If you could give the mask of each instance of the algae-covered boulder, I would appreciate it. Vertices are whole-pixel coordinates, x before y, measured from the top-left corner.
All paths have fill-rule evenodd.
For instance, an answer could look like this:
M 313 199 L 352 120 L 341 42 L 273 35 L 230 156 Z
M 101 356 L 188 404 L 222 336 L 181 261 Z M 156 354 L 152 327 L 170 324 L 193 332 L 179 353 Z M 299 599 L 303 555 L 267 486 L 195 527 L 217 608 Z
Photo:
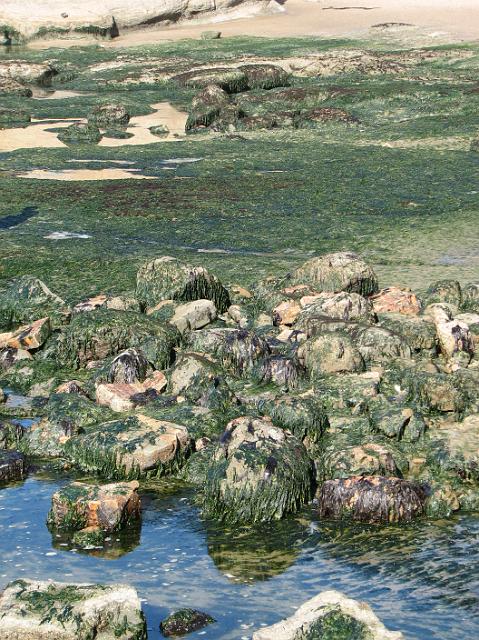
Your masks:
M 187 132 L 199 127 L 207 127 L 211 125 L 215 119 L 219 116 L 221 112 L 229 103 L 229 96 L 222 88 L 215 84 L 206 86 L 199 92 L 193 98 L 185 128 Z
M 340 592 L 332 590 L 323 592 L 306 602 L 290 617 L 274 625 L 260 629 L 253 634 L 253 640 L 403 640 L 403 635 L 399 632 L 388 631 L 382 623 L 367 604 L 349 598 Z
M 73 124 L 59 131 L 57 136 L 60 141 L 68 145 L 88 145 L 90 144 L 95 145 L 99 143 L 103 137 L 99 129 L 96 125 L 88 123 L 80 123 L 76 124 Z
M 48 86 L 51 82 L 52 78 L 59 72 L 49 63 L 41 63 L 22 60 L 10 59 L 0 61 L 0 78 L 12 79 L 25 84 L 38 84 L 44 86 Z
M 258 381 L 264 383 L 272 383 L 281 387 L 285 390 L 292 390 L 297 388 L 300 383 L 301 375 L 303 371 L 301 366 L 296 358 L 289 357 L 278 354 L 270 356 L 262 361 L 259 367 L 254 374 Z
M 215 619 L 207 614 L 197 610 L 186 608 L 178 611 L 170 615 L 160 623 L 160 630 L 165 637 L 171 637 L 182 636 L 199 630 L 215 622 Z
M 96 386 L 96 400 L 99 405 L 109 407 L 112 411 L 119 412 L 130 411 L 136 407 L 145 405 L 157 399 L 167 386 L 167 377 L 160 371 L 154 371 L 151 375 L 142 382 L 126 383 L 101 383 Z
M 377 402 L 371 401 L 369 407 L 371 426 L 374 431 L 392 439 L 405 442 L 416 442 L 424 436 L 426 429 L 424 418 L 418 413 L 409 407 L 403 406 L 399 404 L 389 403 L 378 397 Z
M 288 431 L 284 431 L 273 425 L 270 420 L 242 417 L 234 420 L 229 423 L 212 457 L 204 490 L 203 503 L 203 511 L 205 515 L 229 522 L 256 522 L 278 519 L 290 512 L 294 512 L 312 497 L 312 464 L 302 443 Z
M 378 395 L 380 380 L 380 375 L 376 372 L 357 373 L 328 376 L 327 378 L 318 379 L 314 381 L 314 388 L 316 393 L 324 404 L 327 411 L 336 410 L 342 410 L 346 409 L 357 412 L 364 412 L 370 399 Z
M 238 93 L 248 88 L 248 79 L 246 73 L 238 69 L 223 67 L 213 68 L 197 69 L 179 74 L 173 77 L 172 81 L 183 87 L 199 89 L 202 89 L 210 85 L 216 85 L 228 93 Z
M 0 77 L 0 97 L 5 95 L 12 96 L 10 95 L 25 97 L 32 97 L 33 93 L 31 89 L 25 86 L 19 82 L 13 79 L 9 78 Z
M 356 254 L 349 252 L 339 252 L 312 258 L 294 271 L 292 275 L 293 283 L 310 285 L 318 292 L 324 291 L 335 292 L 345 291 L 354 292 L 366 296 L 376 293 L 378 289 L 378 281 L 373 269 Z
M 428 454 L 428 464 L 438 472 L 447 472 L 460 479 L 478 484 L 479 480 L 479 413 L 465 418 L 463 422 L 451 422 L 440 423 L 430 431 L 431 448 Z
M 108 479 L 128 480 L 144 477 L 156 477 L 177 469 L 182 465 L 188 453 L 190 442 L 188 431 L 183 425 L 156 419 L 141 414 L 120 420 L 116 420 L 85 429 L 83 433 L 69 439 L 65 446 L 65 457 L 83 470 L 97 473 Z
M 289 75 L 281 66 L 270 64 L 248 64 L 239 66 L 239 71 L 243 72 L 246 75 L 248 88 L 251 89 L 272 89 L 278 87 L 285 87 L 289 85 Z
M 269 416 L 275 425 L 291 432 L 301 441 L 311 443 L 318 443 L 329 425 L 327 414 L 320 397 L 313 395 L 295 395 L 283 394 L 275 399 L 264 399 L 259 402 L 257 408 L 259 413 L 264 416 Z
M 76 368 L 81 368 L 91 361 L 101 360 L 130 348 L 139 348 L 145 356 L 156 368 L 161 369 L 169 365 L 173 357 L 174 348 L 179 340 L 179 335 L 176 329 L 170 325 L 165 325 L 154 319 L 132 311 L 119 311 L 104 309 L 100 309 L 74 316 L 71 322 L 59 335 L 57 345 L 57 362 Z
M 0 108 L 0 128 L 10 127 L 21 127 L 27 125 L 31 121 L 31 117 L 30 113 L 18 108 L 13 109 L 7 108 Z
M 324 316 L 339 320 L 369 323 L 374 322 L 374 315 L 371 303 L 368 299 L 356 293 L 345 292 L 333 293 L 324 292 L 316 296 L 312 296 L 308 299 L 303 299 L 306 301 L 304 308 L 299 315 L 296 323 L 299 328 L 303 327 L 307 319 L 316 316 Z
M 326 519 L 349 519 L 372 523 L 386 523 L 409 522 L 422 515 L 424 511 L 425 493 L 422 487 L 409 481 L 393 477 L 371 476 L 354 476 L 347 478 L 341 478 L 324 482 L 319 493 L 319 509 L 320 517 Z
M 462 301 L 462 290 L 459 282 L 454 280 L 446 279 L 431 284 L 428 289 L 426 295 L 426 302 L 428 305 L 434 303 L 447 303 L 459 307 Z
M 203 299 L 212 300 L 220 313 L 225 312 L 230 305 L 229 293 L 216 276 L 209 273 L 204 267 L 195 267 L 184 264 L 173 257 L 165 256 L 149 262 L 140 267 L 137 276 L 137 297 L 143 308 L 152 308 L 159 303 L 165 300 L 173 300 L 185 302 Z
M 5 290 L 0 293 L 0 329 L 7 330 L 20 323 L 27 322 L 49 316 L 55 326 L 64 319 L 66 312 L 66 306 L 63 300 L 49 289 L 46 284 L 37 278 L 26 275 L 11 281 Z
M 412 349 L 403 337 L 385 328 L 376 326 L 372 326 L 357 330 L 354 336 L 354 341 L 362 357 L 367 364 L 373 364 L 390 363 L 392 360 L 399 359 L 407 360 L 412 358 Z
M 465 311 L 469 311 L 479 313 L 479 283 L 469 283 L 463 288 L 462 293 L 462 303 L 461 308 Z
M 239 376 L 251 374 L 263 360 L 271 355 L 271 350 L 267 341 L 255 332 L 244 329 L 214 328 L 195 332 L 190 336 L 189 345 L 192 351 L 208 354 L 217 359 L 224 368 Z
M 95 106 L 90 114 L 88 118 L 89 123 L 104 128 L 113 125 L 127 125 L 130 119 L 130 115 L 124 105 L 116 103 L 110 103 Z
M 343 478 L 347 478 L 353 476 L 371 476 L 375 475 L 384 476 L 398 476 L 400 472 L 394 456 L 394 452 L 391 448 L 384 445 L 373 442 L 368 442 L 361 445 L 351 446 L 339 449 L 335 448 L 326 451 L 322 458 L 321 465 L 322 475 L 325 480 Z
M 85 640 L 94 638 L 98 640 L 147 640 L 146 624 L 137 592 L 131 586 L 116 584 L 111 585 L 62 583 L 47 581 L 43 582 L 21 579 L 8 584 L 0 597 L 0 638 L 7 640 Z
M 4 483 L 16 480 L 20 480 L 24 478 L 27 465 L 24 457 L 21 453 L 14 451 L 8 451 L 0 450 L 0 483 Z
M 430 319 L 422 316 L 408 315 L 401 313 L 381 313 L 379 316 L 379 325 L 393 333 L 402 337 L 410 347 L 414 351 L 428 350 L 434 353 L 437 343 L 436 327 Z
M 78 531 L 92 527 L 106 532 L 117 531 L 140 517 L 141 502 L 137 490 L 139 485 L 137 481 L 103 485 L 95 485 L 78 482 L 71 483 L 54 493 L 52 497 L 52 505 L 48 517 L 48 525 L 51 530 L 70 531 Z
M 140 349 L 128 349 L 114 357 L 107 373 L 105 381 L 109 383 L 127 383 L 129 384 L 144 381 L 147 375 L 148 367 L 148 362 L 145 356 Z
M 453 376 L 441 373 L 430 373 L 414 369 L 404 372 L 403 382 L 403 386 L 407 391 L 408 397 L 411 402 L 415 402 L 423 411 L 431 413 L 453 413 L 460 414 L 466 409 L 467 403 L 467 391 L 459 384 L 457 379 Z
M 361 354 L 347 334 L 334 334 L 330 333 L 312 338 L 301 344 L 298 350 L 298 358 L 304 365 L 313 380 L 323 375 L 339 373 L 345 373 L 360 372 L 364 370 L 364 362 Z

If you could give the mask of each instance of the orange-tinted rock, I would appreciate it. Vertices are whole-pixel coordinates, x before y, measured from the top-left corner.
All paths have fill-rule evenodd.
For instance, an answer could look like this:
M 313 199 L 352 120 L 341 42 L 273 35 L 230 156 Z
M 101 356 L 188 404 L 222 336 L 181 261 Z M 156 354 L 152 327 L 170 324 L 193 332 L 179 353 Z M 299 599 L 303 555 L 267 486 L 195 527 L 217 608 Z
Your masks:
M 146 402 L 149 397 L 154 398 L 155 395 L 164 391 L 167 385 L 167 380 L 164 374 L 160 371 L 155 371 L 152 375 L 143 382 L 131 383 L 103 383 L 98 385 L 96 391 L 96 400 L 98 404 L 110 407 L 113 411 L 120 412 L 128 411 L 133 409 L 137 406 Z
M 33 350 L 42 346 L 51 334 L 51 328 L 50 319 L 47 317 L 38 320 L 29 325 L 25 325 L 12 332 L 0 334 L 0 349 L 9 348 L 18 349 Z
M 281 303 L 274 308 L 272 313 L 273 315 L 273 322 L 275 326 L 283 325 L 290 326 L 294 324 L 299 315 L 301 311 L 301 306 L 295 301 L 289 300 Z
M 400 313 L 408 315 L 417 315 L 421 310 L 421 304 L 419 300 L 411 290 L 397 287 L 388 287 L 380 291 L 370 298 L 373 304 L 374 313 Z

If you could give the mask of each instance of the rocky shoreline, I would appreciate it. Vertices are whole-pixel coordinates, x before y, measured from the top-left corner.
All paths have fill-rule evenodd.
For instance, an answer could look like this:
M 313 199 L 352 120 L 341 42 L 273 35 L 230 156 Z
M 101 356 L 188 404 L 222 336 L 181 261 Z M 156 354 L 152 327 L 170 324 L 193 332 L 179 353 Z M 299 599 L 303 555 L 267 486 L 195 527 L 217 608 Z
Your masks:
M 53 495 L 47 526 L 81 547 L 102 546 L 110 532 L 136 526 L 141 513 L 141 481 L 172 474 L 195 487 L 198 505 L 205 517 L 236 524 L 272 521 L 312 504 L 321 519 L 355 520 L 376 525 L 406 523 L 418 518 L 446 518 L 458 510 L 477 511 L 479 500 L 478 382 L 479 284 L 445 280 L 431 284 L 422 298 L 409 289 L 380 288 L 373 268 L 353 252 L 315 256 L 286 276 L 270 276 L 248 289 L 238 284 L 227 285 L 203 267 L 191 266 L 167 255 L 145 263 L 138 271 L 136 297 L 99 295 L 70 306 L 33 275 L 13 280 L 0 296 L 0 366 L 4 389 L 0 394 L 0 475 L 2 482 L 17 481 L 27 475 L 29 464 L 38 458 L 55 460 L 66 469 L 77 469 L 98 476 L 98 483 L 72 483 Z M 255 639 L 329 637 L 330 630 L 341 629 L 345 638 L 400 638 L 384 629 L 372 613 L 337 593 L 327 592 L 302 607 L 289 622 L 256 632 Z M 146 638 L 139 606 L 133 605 L 121 630 L 108 596 L 107 616 L 111 629 L 101 636 L 91 636 L 88 605 L 69 605 L 67 618 L 86 625 L 81 637 L 58 627 L 59 613 L 55 605 L 48 638 L 93 637 Z M 28 615 L 28 631 L 24 631 L 15 610 L 30 592 L 41 593 L 51 587 L 16 583 L 7 588 L 0 600 L 9 624 L 0 628 L 1 640 L 48 637 L 36 610 Z M 180 619 L 204 620 L 201 613 L 189 609 Z M 32 426 L 19 425 L 18 415 L 32 417 Z M 65 600 L 60 592 L 52 600 Z M 23 394 L 23 402 L 11 400 Z

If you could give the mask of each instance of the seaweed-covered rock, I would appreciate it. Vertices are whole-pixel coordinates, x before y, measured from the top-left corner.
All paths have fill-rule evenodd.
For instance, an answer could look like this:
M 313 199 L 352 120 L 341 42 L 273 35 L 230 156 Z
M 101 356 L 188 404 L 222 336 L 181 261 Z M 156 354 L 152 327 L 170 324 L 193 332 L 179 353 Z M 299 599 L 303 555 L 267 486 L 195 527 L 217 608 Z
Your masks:
M 321 399 L 315 395 L 290 395 L 284 394 L 276 398 L 260 400 L 257 408 L 260 415 L 269 416 L 273 423 L 279 427 L 289 430 L 301 441 L 315 444 L 319 443 L 329 424 L 327 415 Z
M 330 590 L 323 592 L 306 602 L 290 617 L 274 625 L 260 629 L 253 634 L 253 640 L 403 640 L 403 635 L 399 632 L 388 631 L 371 609 L 366 603 L 353 600 L 339 592 Z
M 326 122 L 341 122 L 349 124 L 355 124 L 359 123 L 359 119 L 349 112 L 341 108 L 329 107 L 315 107 L 315 108 L 302 111 L 296 125 L 297 127 L 314 128 Z
M 147 375 L 148 367 L 148 361 L 140 349 L 128 349 L 123 352 L 115 356 L 106 375 L 106 382 L 111 383 L 125 383 L 129 384 L 144 381 Z
M 293 390 L 299 386 L 302 369 L 297 359 L 281 355 L 272 355 L 262 361 L 258 369 L 256 370 L 255 375 L 260 382 L 276 384 L 286 390 Z
M 469 283 L 463 288 L 462 293 L 462 302 L 461 309 L 464 311 L 469 311 L 479 313 L 479 283 Z
M 170 363 L 174 354 L 174 347 L 178 344 L 179 335 L 176 329 L 169 325 L 164 325 L 153 318 L 131 311 L 119 311 L 104 309 L 100 309 L 87 313 L 75 315 L 70 324 L 59 335 L 57 343 L 57 360 L 62 364 L 77 368 L 83 367 L 89 362 L 103 359 L 111 355 L 115 355 L 123 350 L 131 348 L 139 348 L 150 362 L 158 369 L 166 368 Z
M 5 372 L 11 369 L 23 361 L 28 361 L 32 360 L 32 355 L 27 351 L 22 349 L 6 348 L 4 349 L 0 349 L 0 372 Z
M 421 309 L 421 302 L 413 292 L 409 289 L 394 287 L 388 287 L 380 291 L 372 296 L 371 301 L 373 305 L 374 312 L 377 314 L 386 313 L 395 313 L 407 315 L 416 315 L 420 313 Z
M 373 269 L 356 254 L 349 252 L 339 252 L 312 258 L 293 272 L 292 277 L 294 283 L 311 285 L 317 291 L 324 291 L 335 292 L 346 291 L 358 293 L 364 296 L 368 296 L 378 291 L 378 281 Z
M 60 324 L 66 313 L 66 306 L 63 300 L 55 294 L 40 280 L 32 276 L 25 275 L 11 281 L 5 290 L 0 293 L 0 329 L 8 330 L 23 322 L 29 322 L 33 320 L 49 316 L 54 326 Z
M 125 106 L 117 103 L 109 103 L 95 106 L 90 114 L 88 118 L 89 123 L 90 123 L 103 128 L 113 125 L 127 125 L 130 119 L 130 115 Z
M 207 614 L 193 609 L 186 608 L 178 611 L 170 615 L 160 623 L 160 630 L 165 637 L 169 637 L 182 636 L 199 630 L 217 621 Z
M 387 437 L 398 441 L 411 442 L 416 442 L 424 436 L 426 429 L 425 421 L 422 416 L 409 407 L 382 402 L 373 402 L 370 403 L 370 415 L 371 425 L 374 431 Z
M 51 82 L 52 78 L 59 72 L 49 63 L 38 63 L 21 60 L 9 59 L 0 61 L 0 78 L 6 78 L 15 80 L 24 84 L 38 84 L 44 86 L 48 86 Z
M 182 334 L 202 328 L 214 321 L 217 317 L 217 311 L 215 305 L 211 300 L 199 299 L 177 306 L 170 321 L 178 330 Z
M 103 137 L 99 129 L 96 125 L 88 123 L 80 123 L 76 124 L 73 124 L 59 131 L 57 136 L 60 141 L 68 145 L 79 145 L 98 144 Z
M 380 380 L 380 375 L 376 372 L 367 372 L 360 374 L 343 374 L 315 380 L 315 391 L 325 405 L 326 411 L 347 409 L 356 412 L 364 412 L 370 399 L 378 395 Z
M 151 134 L 161 138 L 169 136 L 170 130 L 167 126 L 163 124 L 159 124 L 148 128 Z
M 13 79 L 9 78 L 0 77 L 0 96 L 7 95 L 11 95 L 25 97 L 32 97 L 33 93 L 31 89 L 25 86 L 19 82 Z
M 238 93 L 248 88 L 248 79 L 246 73 L 238 69 L 218 67 L 214 68 L 198 69 L 182 73 L 173 77 L 172 81 L 183 87 L 201 89 L 211 85 L 216 85 L 228 93 Z
M 401 313 L 383 313 L 379 315 L 379 325 L 400 336 L 404 338 L 413 351 L 427 350 L 432 352 L 436 349 L 437 339 L 436 328 L 433 322 L 424 316 L 408 315 Z
M 300 345 L 298 349 L 298 358 L 304 366 L 313 380 L 323 375 L 333 374 L 337 373 L 360 372 L 364 370 L 364 364 L 362 356 L 348 335 L 344 334 L 333 334 L 332 333 L 311 338 Z
M 31 121 L 31 114 L 21 109 L 0 108 L 0 127 L 19 127 L 24 126 Z
M 185 302 L 196 300 L 205 299 L 213 301 L 220 314 L 225 312 L 230 305 L 230 300 L 228 292 L 216 276 L 209 273 L 204 267 L 194 267 L 184 264 L 172 257 L 165 256 L 149 262 L 140 267 L 137 276 L 137 297 L 141 305 L 145 308 L 151 308 L 164 300 L 175 300 Z
M 375 475 L 384 476 L 392 476 L 396 477 L 401 473 L 394 457 L 394 452 L 391 448 L 384 445 L 373 442 L 368 442 L 361 445 L 351 446 L 339 449 L 334 447 L 326 451 L 322 458 L 321 464 L 322 474 L 324 479 L 332 479 L 347 478 L 353 476 L 371 476 Z
M 0 597 L 1 637 L 7 640 L 77 640 L 91 638 L 106 640 L 147 640 L 146 624 L 137 593 L 132 587 L 118 584 L 105 585 L 61 583 L 48 581 L 43 582 L 20 579 L 8 584 Z
M 15 480 L 20 480 L 24 478 L 26 471 L 26 462 L 24 457 L 21 453 L 14 451 L 6 451 L 0 450 L 0 483 L 9 482 Z
M 468 481 L 479 482 L 479 413 L 465 418 L 463 422 L 457 422 L 453 423 L 447 422 L 437 424 L 430 432 L 431 446 L 428 456 L 428 464 L 440 471 L 452 473 L 456 478 Z
M 234 396 L 228 385 L 224 375 L 218 365 L 213 359 L 198 353 L 190 353 L 186 352 L 179 356 L 170 374 L 170 380 L 169 391 L 174 395 L 183 397 L 192 402 L 211 409 L 226 410 L 229 404 L 234 403 Z
M 187 132 L 199 127 L 209 127 L 220 114 L 223 109 L 229 104 L 229 97 L 226 91 L 216 84 L 206 86 L 198 93 L 194 97 L 192 101 L 191 106 L 185 128 Z
M 374 316 L 371 303 L 368 299 L 356 293 L 345 292 L 333 293 L 324 292 L 316 296 L 312 296 L 301 300 L 305 309 L 300 313 L 296 324 L 300 328 L 304 327 L 306 319 L 317 316 L 324 316 L 339 320 L 369 323 L 374 322 Z
M 462 290 L 459 282 L 454 280 L 445 279 L 445 280 L 438 281 L 430 285 L 427 291 L 426 296 L 427 304 L 438 303 L 442 303 L 442 302 L 454 305 L 458 308 L 462 302 Z
M 399 359 L 407 360 L 412 358 L 412 352 L 411 348 L 404 338 L 383 327 L 372 326 L 358 330 L 355 334 L 354 341 L 362 357 L 367 364 L 373 364 L 390 363 L 392 360 Z
M 353 476 L 348 478 L 341 478 L 324 482 L 319 493 L 319 509 L 320 517 L 326 519 L 349 519 L 372 523 L 386 523 L 409 522 L 424 513 L 425 491 L 418 485 L 398 478 L 377 476 Z
M 270 420 L 242 417 L 234 420 L 229 423 L 212 458 L 204 490 L 203 510 L 206 515 L 230 522 L 254 522 L 278 519 L 290 512 L 294 512 L 310 499 L 312 488 L 312 465 L 301 442 L 289 432 L 276 428 Z
M 119 530 L 131 522 L 140 518 L 141 501 L 137 491 L 139 485 L 136 481 L 103 485 L 96 485 L 74 482 L 69 484 L 53 494 L 51 510 L 48 515 L 48 525 L 51 530 L 76 531 L 92 527 L 108 532 Z
M 185 426 L 162 420 L 158 420 L 141 414 L 120 420 L 104 423 L 84 430 L 82 434 L 68 440 L 65 446 L 65 457 L 85 471 L 91 471 L 110 479 L 126 480 L 144 477 L 156 477 L 176 469 L 182 465 L 188 453 L 190 442 L 188 431 Z
M 190 335 L 189 347 L 196 352 L 209 354 L 218 360 L 222 366 L 239 376 L 251 374 L 263 360 L 271 355 L 271 350 L 267 341 L 255 332 L 241 329 L 218 329 L 199 330 Z
M 460 414 L 465 410 L 467 403 L 467 393 L 453 376 L 441 373 L 430 373 L 414 369 L 405 372 L 402 384 L 407 391 L 409 400 L 418 404 L 424 411 L 432 413 L 453 413 Z
M 272 89 L 278 87 L 285 87 L 289 85 L 289 75 L 281 66 L 270 64 L 248 64 L 239 66 L 239 71 L 243 72 L 246 76 L 248 88 L 251 89 Z

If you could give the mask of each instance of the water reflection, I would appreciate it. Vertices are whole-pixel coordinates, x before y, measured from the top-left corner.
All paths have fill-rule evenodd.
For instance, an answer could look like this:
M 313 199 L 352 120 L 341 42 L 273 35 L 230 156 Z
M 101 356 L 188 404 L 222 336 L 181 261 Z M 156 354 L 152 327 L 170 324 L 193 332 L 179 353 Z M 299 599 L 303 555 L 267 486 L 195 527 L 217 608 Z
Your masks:
M 73 534 L 69 532 L 62 532 L 60 533 L 52 532 L 52 547 L 61 551 L 69 551 L 98 558 L 102 558 L 110 560 L 115 560 L 131 552 L 140 544 L 141 532 L 141 524 L 134 524 L 118 532 L 113 532 L 106 537 L 102 546 L 89 546 L 81 547 L 76 544 L 73 539 Z

